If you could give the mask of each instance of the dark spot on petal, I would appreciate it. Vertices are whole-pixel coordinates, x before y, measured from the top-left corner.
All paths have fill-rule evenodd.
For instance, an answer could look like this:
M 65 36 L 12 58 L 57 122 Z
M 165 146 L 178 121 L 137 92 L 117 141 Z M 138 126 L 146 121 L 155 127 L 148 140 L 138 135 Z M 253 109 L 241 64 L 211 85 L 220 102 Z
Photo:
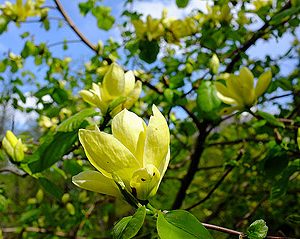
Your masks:
M 155 176 L 155 172 L 154 171 L 153 176 Z
M 142 180 L 143 182 L 147 180 L 143 178 L 141 178 L 141 182 Z

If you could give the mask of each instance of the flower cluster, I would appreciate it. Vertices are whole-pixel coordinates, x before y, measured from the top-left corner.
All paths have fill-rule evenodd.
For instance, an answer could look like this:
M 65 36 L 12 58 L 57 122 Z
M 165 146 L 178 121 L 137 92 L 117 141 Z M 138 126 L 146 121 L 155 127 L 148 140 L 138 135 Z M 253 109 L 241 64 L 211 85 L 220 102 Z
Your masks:
M 164 11 L 162 15 L 163 15 L 161 19 L 155 19 L 148 15 L 145 22 L 140 19 L 131 21 L 134 26 L 137 38 L 141 40 L 145 40 L 150 41 L 154 40 L 157 41 L 161 39 L 159 38 L 164 38 L 167 42 L 172 43 L 178 43 L 181 37 L 182 38 L 193 34 L 197 31 L 195 21 L 193 18 L 189 17 L 182 19 L 166 18 L 166 11 Z
M 48 10 L 49 9 L 40 7 L 44 4 L 45 0 L 35 0 L 37 1 L 27 0 L 24 4 L 22 0 L 17 0 L 15 4 L 10 3 L 12 2 L 6 1 L 3 6 L 2 4 L 0 7 L 2 11 L 4 16 L 9 17 L 13 19 L 18 22 L 19 21 L 25 21 L 28 17 L 37 16 L 41 16 L 47 14 Z

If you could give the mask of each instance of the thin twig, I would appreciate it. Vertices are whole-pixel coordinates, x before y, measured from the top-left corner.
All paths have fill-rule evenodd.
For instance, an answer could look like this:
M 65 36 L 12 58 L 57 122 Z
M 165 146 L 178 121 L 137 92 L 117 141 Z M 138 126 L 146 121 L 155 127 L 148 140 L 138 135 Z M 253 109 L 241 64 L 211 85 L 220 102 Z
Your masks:
M 269 31 L 270 29 L 271 31 L 274 26 L 269 25 L 272 18 L 268 21 L 266 21 L 264 25 L 254 33 L 252 37 L 239 48 L 235 50 L 230 54 L 233 55 L 234 55 L 231 61 L 227 66 L 225 72 L 232 72 L 234 68 L 235 63 L 239 61 L 241 58 L 241 53 L 246 52 L 251 46 L 255 44 L 255 42 L 266 34 L 269 27 Z M 285 6 L 282 7 L 273 17 L 287 9 L 291 7 L 291 1 L 288 1 Z M 283 24 L 281 21 L 279 24 Z M 288 18 L 285 22 L 289 20 Z
M 56 4 L 57 8 L 63 16 L 69 25 L 72 29 L 83 42 L 92 50 L 98 54 L 98 52 L 97 47 L 90 42 L 79 30 L 69 16 L 68 16 L 59 0 L 54 0 L 55 4 Z
M 237 235 L 241 237 L 239 238 L 244 238 L 246 235 L 244 233 L 234 230 L 219 226 L 211 224 L 203 223 L 202 224 L 205 228 L 213 230 L 222 232 L 233 235 Z M 269 236 L 265 237 L 268 239 L 295 239 L 297 238 L 285 237 Z
M 48 48 L 59 45 L 65 44 L 68 43 L 66 44 L 74 43 L 78 43 L 82 41 L 80 40 L 65 40 L 67 41 L 62 41 L 56 42 L 49 44 L 48 43 Z
M 228 175 L 233 169 L 236 166 L 230 166 L 225 172 L 223 175 L 214 186 L 206 196 L 198 202 L 192 205 L 187 208 L 186 209 L 186 210 L 190 210 L 199 205 L 203 203 L 211 197 L 211 196 L 215 191 L 222 183 Z M 240 150 L 239 154 L 236 159 L 236 161 L 239 161 L 243 155 L 244 153 L 244 151 L 242 150 Z

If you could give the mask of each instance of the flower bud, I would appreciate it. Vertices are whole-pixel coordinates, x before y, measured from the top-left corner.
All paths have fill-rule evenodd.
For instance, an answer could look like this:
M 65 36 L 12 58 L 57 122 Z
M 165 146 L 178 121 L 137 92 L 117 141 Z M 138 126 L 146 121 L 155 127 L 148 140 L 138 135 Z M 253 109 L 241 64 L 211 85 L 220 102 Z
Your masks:
M 3 148 L 7 154 L 13 161 L 18 162 L 22 161 L 24 158 L 24 154 L 25 148 L 23 144 L 22 143 L 21 139 L 17 139 L 15 135 L 9 130 L 6 132 L 6 136 L 3 138 L 2 143 Z

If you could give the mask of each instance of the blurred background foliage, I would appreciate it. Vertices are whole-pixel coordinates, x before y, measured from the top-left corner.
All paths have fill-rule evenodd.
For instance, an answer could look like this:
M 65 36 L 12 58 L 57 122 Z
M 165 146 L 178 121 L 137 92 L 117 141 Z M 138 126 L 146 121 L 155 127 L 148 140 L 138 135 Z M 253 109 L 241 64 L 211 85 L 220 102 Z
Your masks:
M 98 0 L 81 1 L 78 5 L 83 22 L 87 16 L 96 18 L 95 23 L 101 32 L 117 27 L 121 35 L 118 39 L 110 38 L 92 44 L 73 23 L 59 1 L 28 1 L 1 2 L 0 31 L 3 39 L 15 25 L 22 31 L 24 24 L 38 24 L 40 31 L 25 31 L 18 36 L 23 44 L 20 51 L 1 51 L 0 62 L 0 133 L 2 139 L 7 130 L 12 130 L 27 148 L 24 160 L 20 162 L 11 161 L 2 149 L 0 153 L 0 229 L 4 238 L 111 238 L 110 232 L 116 221 L 133 212 L 129 205 L 110 197 L 82 190 L 71 184 L 71 176 L 91 167 L 77 139 L 78 129 L 104 120 L 100 113 L 95 113 L 80 97 L 77 91 L 91 88 L 92 82 L 101 82 L 109 64 L 116 61 L 127 70 L 134 70 L 136 79 L 143 83 L 143 94 L 132 110 L 145 119 L 151 115 L 151 105 L 156 104 L 167 118 L 171 133 L 171 161 L 158 193 L 151 201 L 157 209 L 189 209 L 200 221 L 243 231 L 256 219 L 264 219 L 269 227 L 269 235 L 300 237 L 299 224 L 299 171 L 300 155 L 297 133 L 300 126 L 299 21 L 300 1 L 236 0 L 205 1 L 205 9 L 195 8 L 180 20 L 168 16 L 167 10 L 163 11 L 160 18 L 145 15 L 142 9 L 134 10 L 133 6 L 139 2 L 134 0 L 123 1 L 121 16 L 113 15 L 111 7 Z M 268 69 L 272 71 L 272 82 L 267 91 L 251 109 L 252 114 L 246 111 L 224 116 L 219 113 L 225 105 L 217 98 L 214 82 L 222 77 L 221 73 L 235 73 L 243 66 L 247 66 L 256 78 Z M 261 59 L 250 56 L 249 50 L 260 41 L 280 40 L 288 33 L 292 38 L 286 52 L 279 49 L 276 57 L 268 55 Z M 54 29 L 73 27 L 75 40 L 62 38 L 60 42 L 51 43 L 39 41 L 39 35 Z M 136 238 L 157 238 L 154 224 L 148 219 Z M 74 43 L 85 47 L 92 52 L 84 58 L 74 59 L 68 56 Z M 218 232 L 211 232 L 215 238 L 233 238 L 233 236 Z M 175 1 L 179 9 L 190 5 L 188 1 Z M 60 53 L 55 52 L 53 46 L 62 47 Z M 73 120 L 61 125 L 73 116 Z M 17 124 L 25 119 L 25 125 Z

